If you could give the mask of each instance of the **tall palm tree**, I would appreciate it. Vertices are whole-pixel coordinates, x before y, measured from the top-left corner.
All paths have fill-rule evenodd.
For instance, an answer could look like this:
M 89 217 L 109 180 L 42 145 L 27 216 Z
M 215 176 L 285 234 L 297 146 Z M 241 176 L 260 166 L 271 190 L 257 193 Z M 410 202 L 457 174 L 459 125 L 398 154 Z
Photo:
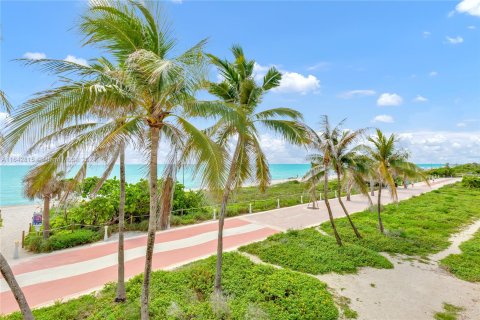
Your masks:
M 353 178 L 353 182 L 361 177 L 347 169 L 355 166 L 355 159 L 357 156 L 355 148 L 351 149 L 351 145 L 366 131 L 362 129 L 352 131 L 348 130 L 342 132 L 340 124 L 331 131 L 330 140 L 328 144 L 332 146 L 332 165 L 337 177 L 337 186 L 338 200 L 357 238 L 362 238 L 362 237 L 352 220 L 342 200 L 341 194 L 342 192 L 342 183 L 347 171 L 351 173 L 351 177 Z
M 0 251 L 0 273 L 7 283 L 15 298 L 18 304 L 21 311 L 22 315 L 25 320 L 33 320 L 34 318 L 25 296 L 22 290 L 18 284 L 12 271 L 7 261 Z M 12 109 L 12 107 L 8 100 L 4 91 L 0 90 L 0 108 L 4 108 L 8 114 Z M 2 150 L 3 146 L 0 146 L 0 150 Z M 0 228 L 1 226 L 1 220 L 0 222 Z
M 373 145 L 364 147 L 368 155 L 372 160 L 372 168 L 379 185 L 379 188 L 377 196 L 377 214 L 380 233 L 385 234 L 384 228 L 381 216 L 381 197 L 383 186 L 386 185 L 389 187 L 391 197 L 394 201 L 398 201 L 397 189 L 394 179 L 395 175 L 402 174 L 409 177 L 419 177 L 428 183 L 428 180 L 415 164 L 407 161 L 408 157 L 408 154 L 396 148 L 396 136 L 392 133 L 388 138 L 381 130 L 377 129 L 376 131 L 376 135 L 368 138 L 368 141 Z
M 66 180 L 63 172 L 57 172 L 53 175 L 47 174 L 51 169 L 47 169 L 48 163 L 33 167 L 23 179 L 24 185 L 24 193 L 26 197 L 32 200 L 35 198 L 43 199 L 43 238 L 46 239 L 50 236 L 50 212 L 51 200 L 56 197 L 60 198 L 66 189 Z
M 149 319 L 149 292 L 158 207 L 159 196 L 157 182 L 157 169 L 160 134 L 174 149 L 180 140 L 178 136 L 184 136 L 189 140 L 195 141 L 194 145 L 197 150 L 197 160 L 209 167 L 203 171 L 203 183 L 216 189 L 217 182 L 222 180 L 223 166 L 220 149 L 202 132 L 194 127 L 184 116 L 201 115 L 206 107 L 199 104 L 194 104 L 193 94 L 205 76 L 202 51 L 206 41 L 202 41 L 193 47 L 178 55 L 174 55 L 175 41 L 169 32 L 161 23 L 159 13 L 137 1 L 128 2 L 92 1 L 89 10 L 82 16 L 80 29 L 86 37 L 85 44 L 93 44 L 105 49 L 114 56 L 127 69 L 128 79 L 125 87 L 127 94 L 138 108 L 136 118 L 144 120 L 147 126 L 148 138 L 150 201 L 150 214 L 147 241 L 146 257 L 141 299 L 141 319 Z
M 259 125 L 272 130 L 290 142 L 298 145 L 303 144 L 307 141 L 307 128 L 298 121 L 302 118 L 300 112 L 287 108 L 275 108 L 257 112 L 258 107 L 265 93 L 280 85 L 281 73 L 274 67 L 269 69 L 260 84 L 255 81 L 254 66 L 256 61 L 246 59 L 242 47 L 234 45 L 231 50 L 234 57 L 232 62 L 209 54 L 210 62 L 215 65 L 223 80 L 218 83 L 208 83 L 208 92 L 219 98 L 228 109 L 221 119 L 206 131 L 213 136 L 220 145 L 227 148 L 229 143 L 234 143 L 234 148 L 228 164 L 228 175 L 224 187 L 221 199 L 221 208 L 219 218 L 215 288 L 215 293 L 221 293 L 222 262 L 223 246 L 223 230 L 228 201 L 231 193 L 248 180 L 253 180 L 257 182 L 261 191 L 265 190 L 270 181 L 270 173 L 267 160 L 259 142 Z
M 334 155 L 334 140 L 340 133 L 340 126 L 342 122 L 336 127 L 332 129 L 327 116 L 322 116 L 320 132 L 321 133 L 313 132 L 313 139 L 311 140 L 310 147 L 317 152 L 307 156 L 307 159 L 313 164 L 312 168 L 308 171 L 304 177 L 308 181 L 315 179 L 319 180 L 323 176 L 323 182 L 324 200 L 327 210 L 329 216 L 329 220 L 333 230 L 336 241 L 339 246 L 342 246 L 342 241 L 340 236 L 337 231 L 333 216 L 333 214 L 328 197 L 329 188 L 328 184 L 329 180 L 329 171 L 331 167 Z

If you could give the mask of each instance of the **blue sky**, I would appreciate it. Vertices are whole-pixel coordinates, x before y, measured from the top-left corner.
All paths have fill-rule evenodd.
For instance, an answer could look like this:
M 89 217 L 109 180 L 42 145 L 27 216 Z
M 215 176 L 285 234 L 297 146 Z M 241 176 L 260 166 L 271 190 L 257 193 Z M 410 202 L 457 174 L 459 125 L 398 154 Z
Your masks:
M 179 42 L 179 49 L 186 48 L 205 38 L 209 38 L 207 51 L 223 57 L 229 57 L 229 47 L 236 43 L 242 45 L 248 57 L 257 60 L 257 71 L 260 76 L 267 66 L 276 65 L 284 74 L 282 85 L 264 99 L 262 107 L 286 106 L 298 109 L 303 113 L 308 124 L 315 127 L 321 114 L 329 114 L 333 123 L 347 117 L 347 128 L 378 127 L 385 131 L 399 134 L 401 145 L 412 152 L 413 160 L 420 163 L 480 161 L 480 0 L 466 0 L 462 2 L 435 1 L 301 2 L 199 2 L 189 1 L 163 2 L 164 11 Z M 81 46 L 82 37 L 74 27 L 79 16 L 88 5 L 88 1 L 1 1 L 2 40 L 1 45 L 1 86 L 16 106 L 36 92 L 55 85 L 55 79 L 11 60 L 25 56 L 88 60 L 101 54 L 97 49 Z M 272 163 L 303 162 L 304 151 L 290 146 L 266 131 L 261 137 Z

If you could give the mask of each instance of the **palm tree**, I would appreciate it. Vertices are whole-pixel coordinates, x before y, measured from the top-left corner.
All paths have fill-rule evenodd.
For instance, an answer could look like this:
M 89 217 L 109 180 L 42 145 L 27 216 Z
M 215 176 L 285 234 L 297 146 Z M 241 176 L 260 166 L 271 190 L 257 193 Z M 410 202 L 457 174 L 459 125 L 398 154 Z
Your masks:
M 324 195 L 324 200 L 329 216 L 329 220 L 333 230 L 336 241 L 339 246 L 342 246 L 342 241 L 340 236 L 337 231 L 333 216 L 333 214 L 328 197 L 329 188 L 328 183 L 329 170 L 332 164 L 332 159 L 334 156 L 334 140 L 340 133 L 339 125 L 332 130 L 328 118 L 328 116 L 324 115 L 321 122 L 321 133 L 313 132 L 313 138 L 311 141 L 310 145 L 317 153 L 308 155 L 307 158 L 313 165 L 311 169 L 306 174 L 304 178 L 308 181 L 315 179 L 319 180 L 323 176 L 324 188 L 323 187 Z
M 24 193 L 26 197 L 32 200 L 35 198 L 43 199 L 43 238 L 46 239 L 50 236 L 50 204 L 52 199 L 56 197 L 60 198 L 63 193 L 66 189 L 66 182 L 63 172 L 57 172 L 53 174 L 49 174 L 52 169 L 50 168 L 48 163 L 33 167 L 23 179 L 24 185 Z
M 397 149 L 395 143 L 397 138 L 392 133 L 388 138 L 381 130 L 377 129 L 376 132 L 376 136 L 369 137 L 368 140 L 373 146 L 366 146 L 364 147 L 372 161 L 372 168 L 379 185 L 377 205 L 377 213 L 380 233 L 385 234 L 384 228 L 381 216 L 381 195 L 384 184 L 389 187 L 391 197 L 394 201 L 398 201 L 397 190 L 394 177 L 399 174 L 403 174 L 409 177 L 419 177 L 428 183 L 428 180 L 415 164 L 407 161 L 409 154 Z
M 371 207 L 373 204 L 369 191 L 369 187 L 366 181 L 370 180 L 371 172 L 371 163 L 370 158 L 362 154 L 355 152 L 350 160 L 345 163 L 345 171 L 344 173 L 343 184 L 348 186 L 349 190 L 347 192 L 347 200 L 349 200 L 348 196 L 352 187 L 359 191 L 362 195 L 366 196 Z M 361 149 L 359 145 L 358 149 Z
M 362 238 L 358 230 L 352 220 L 342 200 L 341 194 L 342 190 L 342 180 L 346 175 L 347 170 L 350 172 L 352 179 L 352 183 L 356 181 L 360 184 L 361 177 L 346 168 L 351 168 L 355 166 L 355 159 L 357 156 L 355 148 L 351 149 L 350 146 L 362 135 L 365 130 L 361 129 L 353 131 L 348 130 L 344 131 L 341 130 L 341 124 L 343 121 L 333 129 L 330 138 L 329 144 L 332 148 L 332 165 L 337 177 L 337 186 L 338 200 L 357 238 Z
M 266 157 L 259 143 L 259 126 L 261 125 L 273 131 L 292 143 L 300 145 L 307 141 L 307 128 L 298 121 L 302 118 L 300 112 L 287 108 L 275 108 L 257 112 L 257 108 L 266 92 L 280 85 L 281 73 L 273 67 L 268 70 L 261 84 L 256 84 L 254 71 L 255 60 L 247 60 L 241 47 L 234 44 L 231 50 L 234 57 L 233 62 L 209 54 L 210 61 L 215 65 L 223 80 L 219 83 L 208 83 L 208 92 L 219 98 L 228 109 L 220 120 L 207 130 L 221 146 L 227 147 L 229 143 L 235 141 L 235 147 L 229 163 L 228 174 L 223 190 L 219 220 L 215 285 L 215 293 L 221 293 L 223 238 L 224 221 L 230 194 L 248 180 L 253 180 L 258 183 L 260 191 L 264 191 L 270 181 L 270 174 Z M 283 117 L 288 119 L 277 119 Z
M 135 118 L 144 121 L 147 125 L 148 138 L 150 201 L 150 214 L 147 241 L 146 257 L 141 299 L 141 319 L 149 319 L 149 291 L 159 198 L 157 182 L 157 169 L 160 134 L 175 149 L 183 140 L 181 136 L 193 141 L 192 145 L 196 150 L 198 162 L 208 167 L 203 172 L 202 182 L 210 187 L 215 188 L 218 182 L 222 180 L 223 166 L 221 151 L 204 133 L 194 127 L 184 116 L 203 115 L 206 108 L 212 106 L 193 103 L 193 95 L 205 76 L 202 51 L 206 41 L 202 41 L 180 55 L 174 56 L 173 52 L 176 42 L 171 36 L 168 29 L 161 26 L 159 14 L 136 1 L 127 2 L 92 1 L 89 10 L 82 17 L 80 28 L 86 37 L 85 44 L 93 44 L 105 49 L 114 56 L 127 71 L 128 81 L 125 81 L 124 92 L 137 107 Z
M 7 283 L 15 298 L 18 304 L 21 311 L 22 315 L 25 320 L 33 320 L 34 318 L 30 308 L 23 292 L 15 278 L 15 277 L 7 261 L 0 251 L 0 273 Z M 11 111 L 12 107 L 8 100 L 5 93 L 0 89 L 0 107 L 4 107 L 8 114 Z M 0 228 L 1 226 L 1 219 L 0 221 Z

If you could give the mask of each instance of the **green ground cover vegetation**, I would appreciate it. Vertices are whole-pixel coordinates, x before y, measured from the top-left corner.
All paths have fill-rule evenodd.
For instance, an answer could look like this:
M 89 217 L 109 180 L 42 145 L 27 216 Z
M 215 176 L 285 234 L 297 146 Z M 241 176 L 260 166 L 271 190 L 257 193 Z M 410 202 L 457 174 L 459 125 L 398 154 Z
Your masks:
M 461 244 L 460 247 L 462 253 L 458 254 L 452 254 L 441 260 L 440 265 L 459 278 L 467 281 L 476 282 L 480 282 L 480 231 L 477 231 L 473 238 Z
M 436 320 L 457 320 L 460 314 L 464 309 L 461 307 L 446 303 L 444 303 L 443 306 L 444 311 L 435 313 L 434 318 Z
M 265 265 L 258 265 L 237 253 L 226 253 L 224 257 L 224 274 L 223 287 L 226 298 L 216 298 L 212 295 L 215 270 L 215 257 L 195 262 L 174 271 L 158 271 L 152 273 L 151 302 L 150 307 L 151 319 L 254 319 L 258 320 L 267 319 L 285 320 L 296 319 L 313 319 L 324 320 L 337 319 L 339 314 L 332 297 L 325 284 L 309 276 L 300 274 L 287 270 L 281 270 Z M 142 275 L 138 275 L 126 283 L 128 299 L 126 303 L 118 304 L 114 302 L 115 292 L 115 284 L 108 284 L 97 296 L 87 295 L 73 300 L 34 310 L 34 315 L 37 320 L 110 319 L 139 319 L 139 298 L 141 291 Z M 0 318 L 4 320 L 22 319 L 20 312 Z
M 356 239 L 347 220 L 343 218 L 336 219 L 337 230 L 345 241 L 356 244 L 375 251 L 404 254 L 425 257 L 430 254 L 446 249 L 450 244 L 449 237 L 460 230 L 463 226 L 467 225 L 480 217 L 480 189 L 466 187 L 461 183 L 451 184 L 438 189 L 395 204 L 385 205 L 382 215 L 386 231 L 386 236 L 379 233 L 375 214 L 368 210 L 355 214 L 352 218 L 364 239 Z M 327 222 L 321 225 L 321 229 L 331 234 L 331 225 Z
M 334 238 L 323 235 L 317 230 L 313 228 L 301 230 L 291 230 L 285 233 L 276 234 L 263 241 L 254 243 L 241 247 L 240 250 L 257 256 L 263 260 L 263 261 L 298 271 L 316 275 L 332 272 L 343 273 L 355 273 L 359 267 L 393 268 L 393 265 L 384 257 L 378 253 L 369 249 L 353 244 L 346 244 L 340 247 L 336 243 Z

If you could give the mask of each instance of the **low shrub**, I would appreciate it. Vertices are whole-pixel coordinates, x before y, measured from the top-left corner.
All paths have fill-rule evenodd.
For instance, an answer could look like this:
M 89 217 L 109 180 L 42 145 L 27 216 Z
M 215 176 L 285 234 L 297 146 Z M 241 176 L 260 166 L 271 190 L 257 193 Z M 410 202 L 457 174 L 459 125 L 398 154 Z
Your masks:
M 87 229 L 79 229 L 75 230 L 63 230 L 55 232 L 48 239 L 44 240 L 42 234 L 31 233 L 25 237 L 25 248 L 30 251 L 38 253 L 41 252 L 47 252 L 69 248 L 80 245 L 94 242 L 99 240 L 103 237 L 103 233 L 100 231 L 95 231 Z
M 462 184 L 467 187 L 470 188 L 475 188 L 480 189 L 480 177 L 476 176 L 464 176 L 462 179 Z

